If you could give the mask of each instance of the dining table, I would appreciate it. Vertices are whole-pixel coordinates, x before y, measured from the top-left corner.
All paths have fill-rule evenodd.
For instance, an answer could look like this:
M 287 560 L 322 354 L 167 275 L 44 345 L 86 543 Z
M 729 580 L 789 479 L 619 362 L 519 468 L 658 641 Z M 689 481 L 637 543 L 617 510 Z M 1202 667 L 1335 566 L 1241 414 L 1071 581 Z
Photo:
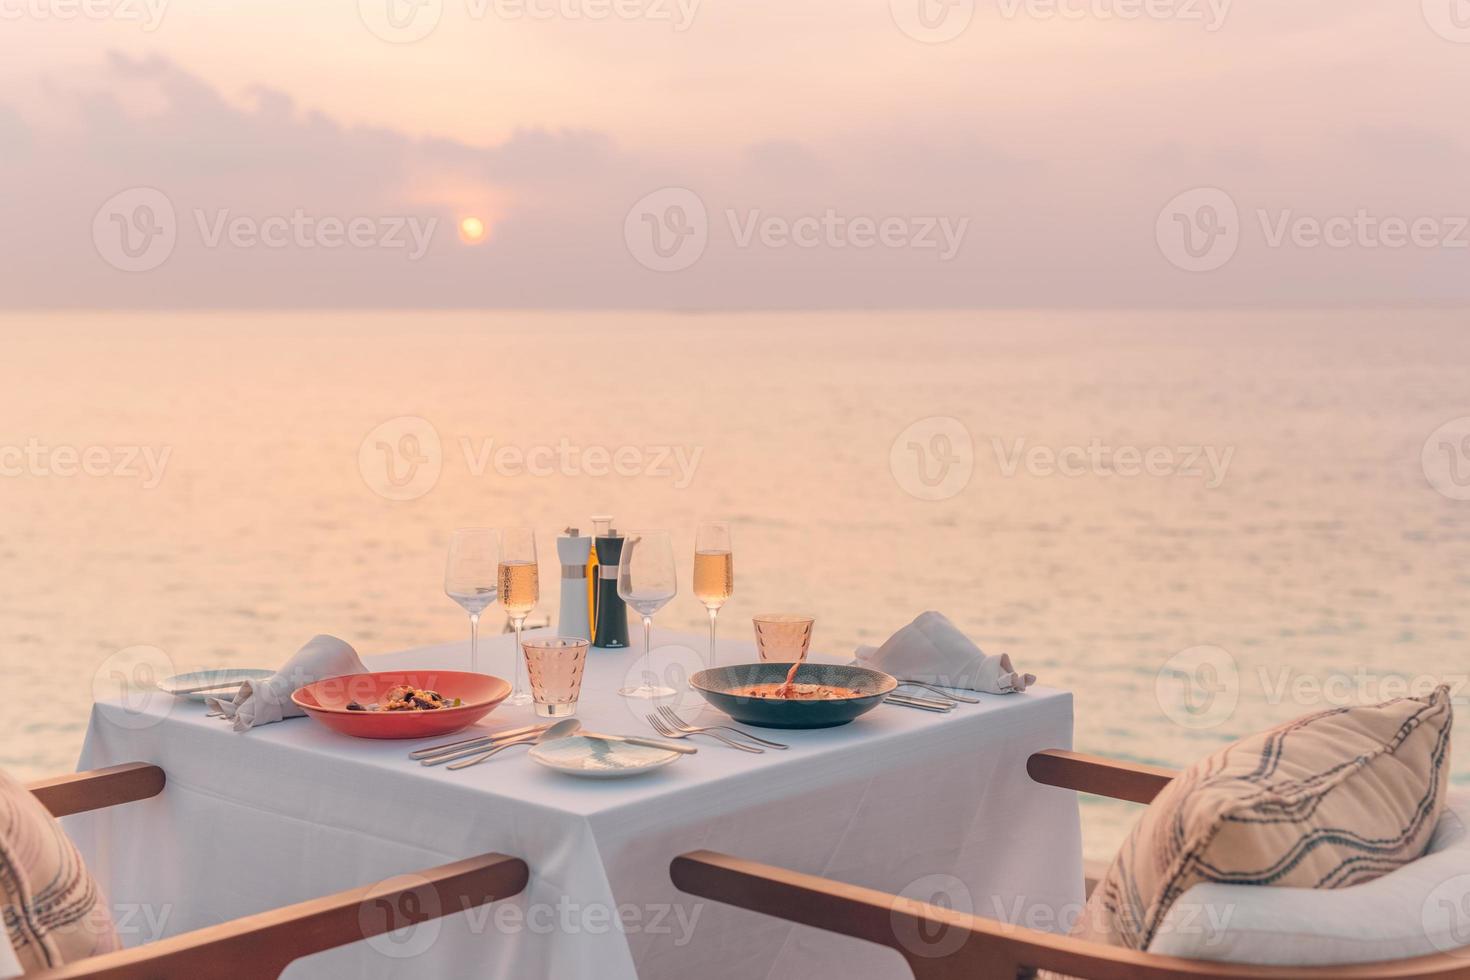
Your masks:
M 1020 694 L 972 694 L 977 701 L 938 713 L 885 703 L 840 728 L 748 730 L 789 748 L 742 752 L 702 735 L 684 741 L 698 752 L 629 779 L 592 780 L 545 769 L 517 747 L 458 772 L 410 760 L 411 749 L 537 722 L 531 706 L 499 705 L 470 732 L 417 742 L 351 738 L 303 716 L 237 733 L 202 704 L 172 696 L 95 704 L 79 762 L 81 770 L 143 760 L 166 770 L 167 786 L 157 798 L 65 818 L 65 827 L 109 898 L 124 945 L 133 945 L 482 853 L 499 852 L 526 860 L 531 880 L 521 895 L 297 960 L 286 977 L 598 978 L 898 978 L 912 975 L 894 951 L 683 894 L 670 882 L 669 862 L 682 852 L 707 849 L 1053 931 L 1063 930 L 1084 899 L 1077 794 L 1031 782 L 1025 766 L 1033 751 L 1072 748 L 1073 698 L 1067 691 L 1035 686 Z M 593 650 L 588 655 L 576 715 L 588 730 L 658 738 L 646 717 L 654 705 L 616 693 L 637 672 L 641 650 Z M 370 670 L 467 669 L 468 644 L 448 643 L 363 658 Z M 697 664 L 709 655 L 706 638 L 655 630 L 653 662 Z M 480 656 L 488 672 L 510 679 L 516 654 L 512 635 L 480 639 Z M 674 705 L 685 720 L 700 724 L 731 723 L 682 684 Z M 754 643 L 721 639 L 717 659 L 723 665 L 756 661 Z M 812 653 L 814 662 L 847 662 L 849 658 Z

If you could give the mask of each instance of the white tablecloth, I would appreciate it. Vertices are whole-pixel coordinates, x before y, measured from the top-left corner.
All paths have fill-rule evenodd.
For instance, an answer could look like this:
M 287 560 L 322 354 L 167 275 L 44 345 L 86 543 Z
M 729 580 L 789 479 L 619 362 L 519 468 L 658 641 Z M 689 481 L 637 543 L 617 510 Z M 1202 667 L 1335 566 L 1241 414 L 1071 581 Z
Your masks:
M 1071 746 L 1071 694 L 1037 687 L 944 715 L 885 705 L 840 729 L 759 732 L 791 745 L 790 751 L 748 755 L 698 737 L 699 754 L 635 779 L 600 781 L 574 779 L 539 767 L 519 748 L 459 773 L 409 763 L 404 753 L 416 743 L 351 740 L 302 717 L 238 735 L 195 703 L 155 697 L 143 713 L 105 702 L 94 709 L 79 768 L 146 760 L 166 769 L 168 787 L 155 799 L 67 819 L 67 828 L 119 911 L 124 942 L 130 945 L 491 850 L 523 857 L 532 869 L 527 892 L 494 907 L 300 960 L 287 977 L 389 977 L 618 978 L 908 977 L 897 953 L 684 895 L 669 883 L 669 861 L 683 851 L 705 848 L 885 890 L 973 905 L 975 913 L 1045 927 L 1083 900 L 1079 821 L 1075 794 L 1031 783 L 1024 768 L 1030 752 Z M 593 650 L 578 715 L 592 731 L 652 734 L 641 717 L 647 706 L 615 695 L 637 654 Z M 432 667 L 464 669 L 465 643 L 369 658 L 373 669 Z M 531 723 L 532 709 L 501 706 L 481 724 L 489 729 Z M 512 638 L 492 637 L 491 671 L 510 677 Z M 750 644 L 721 642 L 721 661 L 754 660 Z M 656 633 L 656 643 L 700 644 L 692 638 Z

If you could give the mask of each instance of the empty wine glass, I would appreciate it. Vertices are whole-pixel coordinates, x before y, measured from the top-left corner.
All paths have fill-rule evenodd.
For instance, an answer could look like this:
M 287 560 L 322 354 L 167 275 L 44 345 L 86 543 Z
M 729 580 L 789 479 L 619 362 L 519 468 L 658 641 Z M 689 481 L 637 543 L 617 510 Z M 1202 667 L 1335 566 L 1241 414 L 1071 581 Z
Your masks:
M 699 523 L 696 534 L 693 580 L 694 593 L 707 609 L 710 623 L 709 640 L 709 667 L 716 666 L 716 622 L 718 611 L 733 594 L 733 557 L 732 540 L 728 523 L 720 521 Z
M 468 612 L 470 617 L 470 671 L 483 673 L 478 654 L 478 623 L 481 612 L 496 601 L 500 538 L 497 530 L 489 528 L 461 528 L 453 531 L 449 545 L 445 576 L 445 592 Z
M 651 671 L 651 634 L 652 616 L 677 594 L 677 574 L 669 532 L 662 530 L 628 532 L 622 551 L 618 572 L 618 595 L 632 608 L 642 616 L 645 644 L 641 671 L 643 683 L 636 687 L 624 687 L 618 693 L 631 698 L 654 698 L 675 695 L 674 688 L 658 683 L 658 677 Z
M 525 685 L 525 670 L 520 652 L 522 648 L 521 636 L 525 619 L 539 602 L 539 577 L 534 530 L 528 527 L 506 528 L 502 533 L 499 569 L 499 596 L 514 629 L 517 655 L 515 659 L 513 690 L 506 703 L 523 704 L 532 702 L 532 695 Z

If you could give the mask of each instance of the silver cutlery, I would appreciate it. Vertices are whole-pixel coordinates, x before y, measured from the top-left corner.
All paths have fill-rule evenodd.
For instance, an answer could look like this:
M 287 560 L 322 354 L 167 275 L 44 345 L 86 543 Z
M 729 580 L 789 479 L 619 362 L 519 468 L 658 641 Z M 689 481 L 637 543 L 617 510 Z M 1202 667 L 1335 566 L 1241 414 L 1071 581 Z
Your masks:
M 587 732 L 579 732 L 582 737 L 604 741 L 615 742 L 658 748 L 682 754 L 690 755 L 698 753 L 696 747 L 673 744 L 656 740 L 638 737 Z
M 652 727 L 660 734 L 667 738 L 674 739 L 687 739 L 694 733 L 677 732 L 665 721 L 655 714 L 647 714 L 646 718 Z M 736 741 L 717 732 L 707 732 L 710 736 L 732 748 L 757 754 L 763 754 L 765 750 L 757 746 Z
M 957 707 L 959 702 L 950 700 L 945 700 L 921 695 L 895 691 L 888 698 L 898 698 L 904 701 L 913 702 L 939 708 L 950 709 Z
M 955 703 L 911 697 L 906 695 L 890 694 L 886 700 L 886 703 L 942 713 L 951 711 L 956 707 Z
M 475 743 L 481 743 L 528 734 L 549 727 L 550 723 L 536 725 L 532 725 L 495 732 L 489 732 L 452 742 L 417 749 L 409 753 L 409 759 L 420 759 L 464 748 Z
M 781 750 L 788 749 L 788 745 L 763 738 L 738 728 L 725 725 L 697 726 L 687 723 L 668 705 L 660 705 L 657 709 L 658 714 L 675 730 L 694 734 L 709 734 L 717 730 L 729 732 L 768 747 Z
M 444 764 L 508 744 L 516 744 L 535 739 L 552 726 L 548 725 L 534 726 L 527 730 L 518 730 L 513 734 L 495 738 L 464 746 L 450 749 L 436 754 L 422 757 L 417 760 L 421 765 L 432 766 Z
M 497 753 L 515 745 L 532 744 L 553 741 L 577 733 L 581 726 L 580 719 L 568 718 L 534 734 L 528 734 L 505 741 L 480 754 L 475 754 L 479 749 L 468 750 L 469 758 L 463 758 L 448 765 L 447 770 L 458 770 L 479 764 Z M 439 759 L 424 764 L 434 764 L 447 760 Z
M 911 680 L 899 680 L 899 686 L 915 687 L 924 689 L 941 698 L 964 703 L 977 704 L 981 703 L 980 699 L 956 693 L 932 684 Z

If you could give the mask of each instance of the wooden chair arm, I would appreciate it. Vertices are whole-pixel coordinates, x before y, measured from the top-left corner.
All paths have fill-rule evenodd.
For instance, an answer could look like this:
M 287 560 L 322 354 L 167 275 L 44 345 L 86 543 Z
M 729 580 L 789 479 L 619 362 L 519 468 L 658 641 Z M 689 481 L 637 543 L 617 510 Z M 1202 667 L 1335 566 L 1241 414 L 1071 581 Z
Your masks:
M 94 957 L 34 976 L 27 980 L 72 980 L 89 977 L 98 980 L 196 980 L 200 978 L 276 978 L 295 959 L 465 910 L 517 894 L 525 888 L 529 874 L 525 861 L 493 852 L 406 875 L 373 886 L 361 887 L 194 931 L 141 946 Z
M 127 763 L 107 768 L 75 773 L 29 783 L 27 787 L 55 817 L 59 817 L 153 797 L 161 792 L 167 780 L 164 771 L 157 766 L 145 763 Z
M 1027 765 L 1027 772 L 1035 782 L 1126 801 L 1147 804 L 1177 775 L 1176 771 L 1154 766 L 1122 762 L 1065 750 L 1047 750 L 1030 755 Z
M 707 851 L 697 851 L 675 857 L 670 868 L 671 879 L 680 890 L 741 908 L 883 945 L 902 955 L 918 980 L 1014 980 L 1022 966 L 1093 980 L 1400 980 L 1436 978 L 1470 979 L 1470 949 L 1394 962 L 1352 966 L 1280 968 L 1186 960 L 1090 942 L 995 921 L 893 895 Z

